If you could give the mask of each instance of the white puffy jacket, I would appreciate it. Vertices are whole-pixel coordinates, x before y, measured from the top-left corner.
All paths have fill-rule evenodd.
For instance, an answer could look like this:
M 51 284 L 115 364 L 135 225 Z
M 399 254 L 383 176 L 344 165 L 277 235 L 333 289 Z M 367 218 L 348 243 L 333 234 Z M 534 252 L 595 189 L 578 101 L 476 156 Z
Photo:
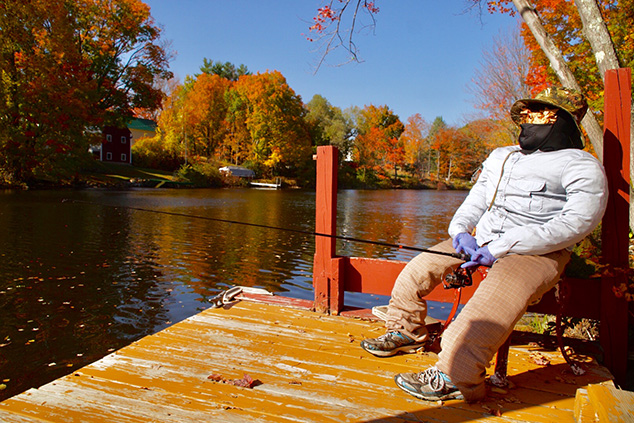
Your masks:
M 582 150 L 568 149 L 549 152 L 537 151 L 531 154 L 523 154 L 518 146 L 499 148 L 493 151 L 485 161 L 478 180 L 452 219 L 448 231 L 452 238 L 462 232 L 470 232 L 476 227 L 476 239 L 479 246 L 486 244 L 491 254 L 498 258 L 514 253 L 521 254 L 540 255 L 573 246 L 595 228 L 602 218 L 607 202 L 607 184 L 604 170 L 600 162 L 590 154 Z

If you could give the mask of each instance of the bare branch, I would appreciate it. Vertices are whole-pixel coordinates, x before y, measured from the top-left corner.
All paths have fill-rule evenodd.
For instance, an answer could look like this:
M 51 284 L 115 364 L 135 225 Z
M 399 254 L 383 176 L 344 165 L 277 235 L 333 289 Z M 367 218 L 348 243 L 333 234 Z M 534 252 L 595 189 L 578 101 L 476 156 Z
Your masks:
M 316 39 L 308 37 L 309 41 L 320 41 L 320 47 L 316 50 L 321 51 L 319 60 L 316 66 L 315 73 L 325 63 L 326 57 L 339 49 L 343 49 L 348 57 L 336 65 L 339 66 L 353 61 L 361 62 L 358 48 L 354 41 L 354 35 L 367 28 L 375 28 L 376 22 L 374 16 L 379 10 L 370 0 L 330 0 L 327 4 L 318 9 L 318 15 L 313 18 L 314 24 L 310 27 L 310 31 L 318 35 Z M 364 25 L 359 28 L 360 19 L 364 13 L 372 19 L 370 25 Z

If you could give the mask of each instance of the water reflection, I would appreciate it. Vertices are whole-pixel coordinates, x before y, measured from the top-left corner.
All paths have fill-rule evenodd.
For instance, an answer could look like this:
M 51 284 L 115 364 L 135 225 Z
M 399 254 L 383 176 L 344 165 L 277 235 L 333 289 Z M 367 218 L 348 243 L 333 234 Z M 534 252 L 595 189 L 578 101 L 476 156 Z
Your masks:
M 427 248 L 443 240 L 448 236 L 446 230 L 453 213 L 464 199 L 466 192 L 460 191 L 425 191 L 403 190 L 377 191 L 351 191 L 341 191 L 338 196 L 339 211 L 338 220 L 340 235 L 350 236 L 409 246 Z M 388 247 L 366 244 L 344 243 L 338 250 L 344 255 L 362 256 L 403 260 L 408 260 L 418 254 L 416 251 L 392 249 Z
M 0 392 L 2 399 L 66 374 L 133 341 L 192 315 L 209 306 L 209 298 L 231 285 L 256 286 L 297 298 L 312 299 L 312 267 L 314 240 L 312 235 L 127 209 L 129 207 L 309 231 L 314 231 L 314 192 L 236 189 L 231 190 L 175 190 L 6 192 L 0 194 L 0 378 L 6 389 Z M 448 220 L 466 194 L 462 192 L 410 191 L 341 191 L 339 195 L 339 235 L 426 247 L 445 237 Z M 414 252 L 364 244 L 338 242 L 339 254 L 408 260 Z M 371 296 L 349 295 L 349 305 L 368 306 L 379 301 Z

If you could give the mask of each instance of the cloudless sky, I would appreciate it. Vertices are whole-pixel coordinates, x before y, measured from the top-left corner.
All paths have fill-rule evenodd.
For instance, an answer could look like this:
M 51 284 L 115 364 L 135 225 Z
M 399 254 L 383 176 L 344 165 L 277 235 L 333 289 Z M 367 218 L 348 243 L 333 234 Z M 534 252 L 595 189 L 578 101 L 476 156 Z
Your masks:
M 494 38 L 506 34 L 517 25 L 517 18 L 488 12 L 466 11 L 468 0 L 375 0 L 379 8 L 374 31 L 366 30 L 354 35 L 354 39 L 360 51 L 361 63 L 340 64 L 347 58 L 341 54 L 326 55 L 326 63 L 316 70 L 316 65 L 322 56 L 318 41 L 308 42 L 309 28 L 318 8 L 326 3 L 321 0 L 146 0 L 155 20 L 164 30 L 162 38 L 170 40 L 177 55 L 169 67 L 179 79 L 198 73 L 204 58 L 246 66 L 253 73 L 277 70 L 286 78 L 289 85 L 307 104 L 315 94 L 322 95 L 334 106 L 344 109 L 351 106 L 386 105 L 404 121 L 417 112 L 430 123 L 439 115 L 449 124 L 459 125 L 477 112 L 473 106 L 473 96 L 466 90 L 481 59 L 482 51 L 491 46 Z M 360 24 L 370 23 L 365 16 Z

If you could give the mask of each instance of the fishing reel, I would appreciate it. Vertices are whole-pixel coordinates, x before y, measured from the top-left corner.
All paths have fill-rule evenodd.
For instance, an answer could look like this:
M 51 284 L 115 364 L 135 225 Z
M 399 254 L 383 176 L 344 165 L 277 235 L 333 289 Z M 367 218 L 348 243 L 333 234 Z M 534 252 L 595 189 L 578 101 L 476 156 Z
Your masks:
M 469 268 L 465 268 L 457 267 L 454 269 L 448 269 L 448 272 L 443 275 L 443 285 L 445 289 L 454 289 L 461 288 L 473 285 L 472 273 L 473 271 Z

